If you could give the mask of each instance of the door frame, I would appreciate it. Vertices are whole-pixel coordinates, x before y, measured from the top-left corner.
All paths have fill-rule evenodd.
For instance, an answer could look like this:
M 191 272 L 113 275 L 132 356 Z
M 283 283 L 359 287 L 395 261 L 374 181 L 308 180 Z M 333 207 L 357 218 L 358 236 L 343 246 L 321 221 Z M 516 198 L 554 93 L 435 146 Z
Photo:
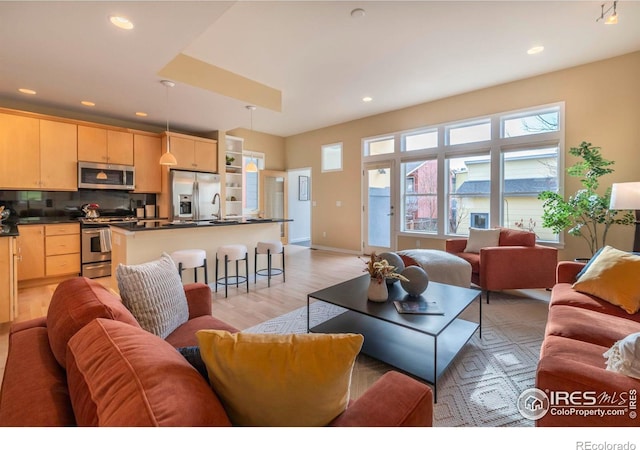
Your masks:
M 288 174 L 286 171 L 270 170 L 259 170 L 259 177 L 258 181 L 259 187 L 259 211 L 264 211 L 265 201 L 265 190 L 264 181 L 266 177 L 282 177 L 283 179 L 283 219 L 288 219 Z M 286 222 L 281 223 L 282 231 L 281 240 L 283 245 L 288 245 L 288 223 Z
M 396 189 L 397 191 L 395 161 L 392 159 L 382 159 L 377 161 L 363 162 L 362 177 L 362 241 L 362 253 L 369 254 L 374 251 L 378 253 L 391 251 L 395 251 L 396 246 L 396 225 L 397 221 L 396 217 L 398 213 Z M 384 169 L 390 170 L 389 192 L 390 198 L 390 210 L 388 214 L 389 220 L 389 247 L 370 246 L 368 241 L 369 225 L 368 217 L 369 207 L 368 203 L 369 197 L 368 192 L 369 180 L 367 175 L 369 170 L 378 169 Z

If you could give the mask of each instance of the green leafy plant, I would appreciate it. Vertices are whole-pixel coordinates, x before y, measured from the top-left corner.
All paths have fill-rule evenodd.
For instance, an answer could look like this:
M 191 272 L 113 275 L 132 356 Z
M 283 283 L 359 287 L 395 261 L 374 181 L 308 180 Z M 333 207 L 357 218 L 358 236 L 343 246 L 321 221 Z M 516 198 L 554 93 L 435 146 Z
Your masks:
M 569 154 L 583 159 L 567 169 L 568 176 L 579 177 L 583 187 L 565 201 L 556 191 L 545 191 L 539 194 L 538 198 L 543 200 L 543 227 L 550 228 L 555 234 L 566 230 L 570 235 L 582 238 L 588 243 L 592 257 L 598 249 L 606 245 L 607 234 L 612 225 L 630 225 L 636 222 L 632 212 L 628 211 L 619 217 L 620 211 L 609 209 L 611 190 L 610 186 L 601 196 L 598 192 L 600 178 L 615 171 L 610 167 L 615 162 L 603 158 L 600 152 L 600 147 L 595 147 L 590 143 L 583 141 L 579 147 L 570 148 Z

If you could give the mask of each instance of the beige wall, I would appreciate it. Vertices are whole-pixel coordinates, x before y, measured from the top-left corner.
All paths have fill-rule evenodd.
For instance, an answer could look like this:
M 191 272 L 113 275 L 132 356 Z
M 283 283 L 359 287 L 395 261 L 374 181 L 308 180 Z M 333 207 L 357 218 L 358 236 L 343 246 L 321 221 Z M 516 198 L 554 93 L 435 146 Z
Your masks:
M 569 147 L 578 146 L 583 139 L 601 147 L 604 157 L 615 161 L 615 173 L 602 179 L 604 189 L 614 182 L 640 180 L 640 160 L 637 156 L 640 135 L 640 51 L 615 58 L 456 96 L 289 137 L 285 139 L 287 169 L 312 167 L 312 199 L 317 203 L 312 212 L 312 241 L 317 245 L 359 252 L 361 245 L 361 139 L 367 137 L 435 124 L 563 101 L 565 102 L 565 156 Z M 320 172 L 320 146 L 335 142 L 343 142 L 343 171 L 327 173 Z M 588 255 L 588 246 L 579 239 L 567 235 L 565 249 L 561 251 L 560 259 L 568 259 Z M 633 241 L 633 227 L 618 227 L 611 235 L 608 243 L 622 249 L 630 249 Z M 424 248 L 444 248 L 441 241 L 421 238 L 420 245 Z M 566 178 L 565 193 L 574 193 L 580 186 L 577 180 Z M 415 247 L 415 238 L 399 240 L 399 248 Z M 568 156 L 565 160 L 565 167 L 575 163 L 575 158 Z M 338 200 L 342 202 L 342 207 L 335 206 Z

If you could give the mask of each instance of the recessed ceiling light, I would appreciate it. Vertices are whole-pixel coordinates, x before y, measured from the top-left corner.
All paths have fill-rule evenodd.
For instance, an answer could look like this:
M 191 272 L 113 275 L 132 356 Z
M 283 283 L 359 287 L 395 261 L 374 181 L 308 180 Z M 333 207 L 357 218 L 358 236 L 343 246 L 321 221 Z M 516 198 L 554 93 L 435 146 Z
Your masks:
M 362 101 L 365 102 L 370 102 L 374 99 L 373 98 L 369 96 L 366 96 L 362 98 Z
M 95 103 L 90 101 L 81 101 L 81 103 L 82 105 L 91 107 L 95 106 Z
M 17 90 L 23 94 L 34 95 L 36 94 L 36 91 L 34 90 L 29 89 L 25 88 L 21 88 Z
M 544 50 L 544 46 L 533 46 L 535 47 L 531 47 L 528 51 L 527 49 L 527 54 L 531 55 L 540 53 Z
M 134 28 L 134 24 L 128 19 L 124 17 L 120 16 L 110 16 L 109 21 L 115 26 L 122 29 L 129 30 L 133 29 Z
M 136 112 L 135 115 L 141 117 L 147 117 L 148 115 L 147 113 L 143 112 Z

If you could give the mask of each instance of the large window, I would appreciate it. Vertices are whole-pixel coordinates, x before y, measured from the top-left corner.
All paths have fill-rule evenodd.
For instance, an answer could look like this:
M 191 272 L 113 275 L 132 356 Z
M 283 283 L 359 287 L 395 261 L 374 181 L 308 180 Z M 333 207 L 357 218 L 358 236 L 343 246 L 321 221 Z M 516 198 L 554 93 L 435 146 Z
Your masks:
M 437 233 L 437 214 L 438 210 L 437 199 L 437 159 L 417 161 L 402 163 L 401 168 L 404 185 L 403 206 L 404 220 L 402 226 L 402 231 L 419 231 L 431 233 Z
M 399 203 L 402 213 L 396 216 L 394 228 L 401 234 L 418 233 L 435 235 L 443 238 L 452 235 L 468 235 L 469 227 L 490 228 L 499 226 L 533 231 L 541 242 L 559 242 L 560 236 L 542 227 L 542 202 L 537 197 L 544 190 L 560 191 L 562 183 L 562 155 L 564 143 L 563 116 L 563 104 L 556 104 L 429 126 L 363 140 L 363 162 L 394 161 L 398 180 L 397 195 L 392 201 Z

